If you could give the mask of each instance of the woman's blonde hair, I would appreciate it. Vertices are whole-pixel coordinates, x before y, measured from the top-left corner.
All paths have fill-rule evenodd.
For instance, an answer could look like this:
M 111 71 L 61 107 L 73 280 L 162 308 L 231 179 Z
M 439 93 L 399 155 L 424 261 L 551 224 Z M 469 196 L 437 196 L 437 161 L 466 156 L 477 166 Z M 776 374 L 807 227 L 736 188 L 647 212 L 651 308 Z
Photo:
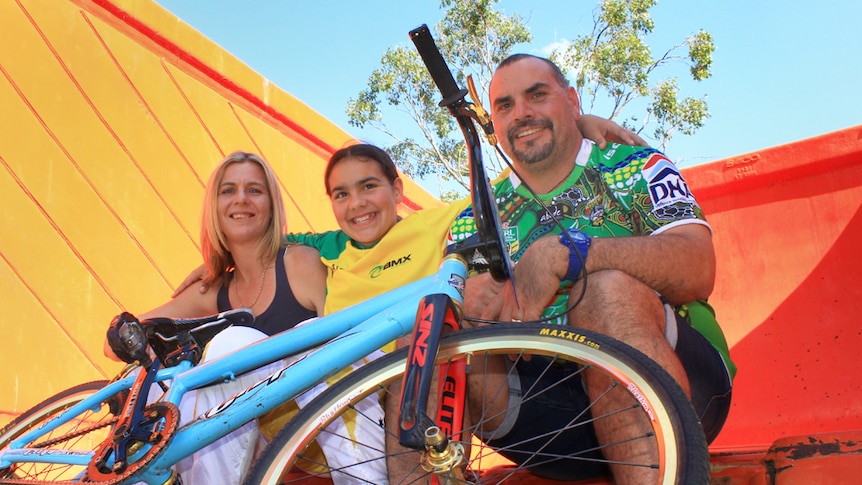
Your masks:
M 282 243 L 283 236 L 286 232 L 286 217 L 283 201 L 276 177 L 270 165 L 256 154 L 238 151 L 224 158 L 210 176 L 205 192 L 203 204 L 201 231 L 201 250 L 207 273 L 205 283 L 212 285 L 221 283 L 226 273 L 234 268 L 235 262 L 227 247 L 227 241 L 218 219 L 218 202 L 219 186 L 226 170 L 232 164 L 249 162 L 258 164 L 264 172 L 271 210 L 268 230 L 260 242 L 259 249 L 261 261 L 267 263 L 276 256 Z

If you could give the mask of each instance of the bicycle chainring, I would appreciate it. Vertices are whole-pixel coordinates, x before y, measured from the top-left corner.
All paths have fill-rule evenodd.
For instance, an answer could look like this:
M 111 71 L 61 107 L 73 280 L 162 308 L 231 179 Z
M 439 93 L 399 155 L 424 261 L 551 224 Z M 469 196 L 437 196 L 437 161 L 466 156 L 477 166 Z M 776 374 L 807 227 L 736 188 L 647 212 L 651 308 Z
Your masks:
M 179 412 L 176 405 L 166 402 L 152 403 L 144 409 L 145 420 L 141 425 L 150 427 L 150 435 L 145 442 L 135 442 L 130 446 L 141 445 L 147 445 L 151 447 L 141 456 L 136 458 L 134 462 L 128 464 L 119 474 L 104 462 L 114 453 L 111 449 L 114 445 L 113 441 L 110 436 L 101 444 L 88 466 L 86 475 L 83 481 L 107 484 L 114 484 L 123 481 L 151 464 L 164 450 L 170 442 L 178 428 L 179 420 Z M 132 455 L 134 451 L 128 450 L 127 454 Z

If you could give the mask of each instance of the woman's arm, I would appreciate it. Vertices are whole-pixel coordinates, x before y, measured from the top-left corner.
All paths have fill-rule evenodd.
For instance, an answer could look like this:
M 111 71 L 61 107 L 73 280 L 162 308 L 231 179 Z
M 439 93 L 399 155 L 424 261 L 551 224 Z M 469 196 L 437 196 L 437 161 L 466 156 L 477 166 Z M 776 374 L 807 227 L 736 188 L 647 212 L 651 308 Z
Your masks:
M 315 310 L 318 316 L 322 316 L 326 292 L 326 280 L 327 272 L 326 268 L 320 260 L 319 252 L 315 249 L 300 245 L 292 245 L 285 252 L 284 259 L 288 280 L 295 297 L 300 304 L 310 310 Z
M 217 298 L 218 288 L 208 288 L 205 292 L 201 293 L 198 288 L 188 287 L 175 297 L 163 304 L 146 312 L 136 315 L 139 320 L 157 317 L 176 317 L 189 318 L 202 317 L 218 313 Z M 103 347 L 103 352 L 106 357 L 116 361 L 120 361 L 110 348 L 106 337 Z

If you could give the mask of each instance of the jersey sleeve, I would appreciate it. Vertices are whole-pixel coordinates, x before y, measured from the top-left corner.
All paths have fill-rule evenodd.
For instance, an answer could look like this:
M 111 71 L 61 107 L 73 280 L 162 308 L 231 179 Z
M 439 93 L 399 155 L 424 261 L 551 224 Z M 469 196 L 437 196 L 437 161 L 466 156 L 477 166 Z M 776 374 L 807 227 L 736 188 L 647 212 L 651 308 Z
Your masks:
M 285 236 L 286 242 L 300 244 L 316 249 L 320 252 L 322 259 L 335 259 L 344 249 L 350 240 L 344 232 L 339 230 L 337 231 L 329 231 L 321 233 L 290 233 Z
M 641 235 L 657 234 L 671 227 L 683 224 L 696 223 L 708 226 L 705 216 L 691 191 L 680 170 L 663 153 L 651 148 L 610 145 L 603 153 L 613 164 L 604 164 L 600 170 L 607 186 L 628 215 L 633 233 Z M 614 150 L 618 152 L 611 157 L 607 157 L 607 153 Z
M 289 233 L 284 236 L 284 240 L 289 244 L 299 244 L 307 246 L 316 248 L 317 240 L 320 235 L 321 234 L 308 232 L 306 233 Z

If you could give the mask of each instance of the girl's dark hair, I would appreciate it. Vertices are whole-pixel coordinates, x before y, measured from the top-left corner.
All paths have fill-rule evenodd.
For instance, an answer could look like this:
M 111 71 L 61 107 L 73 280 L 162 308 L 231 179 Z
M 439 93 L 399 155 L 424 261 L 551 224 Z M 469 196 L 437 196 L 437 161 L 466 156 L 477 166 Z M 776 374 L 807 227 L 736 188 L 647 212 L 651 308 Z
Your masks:
M 374 161 L 380 166 L 387 180 L 392 184 L 398 177 L 398 173 L 395 164 L 389 155 L 382 149 L 370 144 L 355 144 L 343 148 L 335 152 L 330 158 L 325 169 L 324 180 L 327 195 L 331 195 L 331 189 L 329 181 L 329 177 L 335 165 L 345 158 L 352 157 Z

